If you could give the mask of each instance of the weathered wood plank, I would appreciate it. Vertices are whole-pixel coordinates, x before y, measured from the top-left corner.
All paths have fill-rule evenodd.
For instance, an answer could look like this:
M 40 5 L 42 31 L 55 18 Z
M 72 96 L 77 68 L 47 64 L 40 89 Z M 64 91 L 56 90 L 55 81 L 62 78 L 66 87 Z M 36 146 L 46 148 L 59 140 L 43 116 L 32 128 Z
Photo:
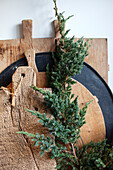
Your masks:
M 33 133 L 37 132 L 40 134 L 45 134 L 45 136 L 49 135 L 48 130 L 45 128 L 39 123 L 38 124 L 38 119 L 30 113 L 25 110 L 26 109 L 37 110 L 37 108 L 40 113 L 46 113 L 48 117 L 52 118 L 50 111 L 43 103 L 44 102 L 43 97 L 40 93 L 37 93 L 32 89 L 29 87 L 33 84 L 36 84 L 36 77 L 34 72 L 32 68 L 30 67 L 19 67 L 13 76 L 12 82 L 13 82 L 12 86 L 14 95 L 13 96 L 13 108 L 11 105 L 10 98 L 9 94 L 8 97 L 4 92 L 0 92 L 0 122 L 1 120 L 0 129 L 0 153 L 1 151 L 0 158 L 0 169 L 8 170 L 12 169 L 17 170 L 15 169 L 22 170 L 26 169 L 29 170 L 45 170 L 43 169 L 51 170 L 55 169 L 56 164 L 56 160 L 50 159 L 50 155 L 47 153 L 42 157 L 39 156 L 40 148 L 38 147 L 33 146 L 27 137 L 19 134 L 16 134 L 17 131 L 27 131 Z M 44 89 L 47 90 L 51 91 L 51 89 Z
M 104 79 L 108 84 L 108 70 L 109 72 L 108 63 L 108 58 L 107 43 L 107 39 L 103 38 L 95 38 L 90 41 L 91 47 L 89 49 L 89 54 L 86 58 L 85 61 L 93 67 Z

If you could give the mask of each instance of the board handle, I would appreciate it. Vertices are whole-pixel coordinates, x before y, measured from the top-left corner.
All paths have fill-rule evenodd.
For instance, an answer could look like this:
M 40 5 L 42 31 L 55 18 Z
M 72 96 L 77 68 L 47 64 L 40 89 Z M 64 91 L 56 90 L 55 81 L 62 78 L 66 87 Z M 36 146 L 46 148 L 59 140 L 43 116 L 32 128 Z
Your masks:
M 28 66 L 32 67 L 34 71 L 36 74 L 36 86 L 40 88 L 47 88 L 48 87 L 47 82 L 47 77 L 46 72 L 38 72 L 38 71 L 35 60 L 35 50 L 33 49 L 29 49 L 27 50 L 26 50 L 24 54 L 27 60 L 28 64 Z

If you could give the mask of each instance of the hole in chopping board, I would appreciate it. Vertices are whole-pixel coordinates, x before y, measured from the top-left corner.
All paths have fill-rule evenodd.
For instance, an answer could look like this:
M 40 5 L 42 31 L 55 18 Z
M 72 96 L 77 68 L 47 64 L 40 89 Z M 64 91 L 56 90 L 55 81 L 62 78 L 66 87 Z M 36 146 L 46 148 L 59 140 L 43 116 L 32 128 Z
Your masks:
M 25 77 L 25 73 L 21 73 L 21 76 L 24 77 Z
M 36 107 L 34 107 L 35 111 L 38 111 L 38 108 Z

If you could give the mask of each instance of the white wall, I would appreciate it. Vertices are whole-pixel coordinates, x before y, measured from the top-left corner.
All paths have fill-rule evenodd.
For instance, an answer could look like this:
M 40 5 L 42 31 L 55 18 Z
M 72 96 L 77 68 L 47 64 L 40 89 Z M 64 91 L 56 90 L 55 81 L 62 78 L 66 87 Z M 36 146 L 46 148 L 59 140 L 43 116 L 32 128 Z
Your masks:
M 58 2 L 58 7 L 60 11 L 66 11 L 65 16 L 68 16 L 74 14 L 74 17 L 68 21 L 67 26 L 66 24 L 66 29 L 71 28 L 70 36 L 75 35 L 76 37 L 80 37 L 83 36 L 87 38 L 91 37 L 94 38 L 107 38 L 108 40 L 108 55 L 109 59 L 108 61 L 110 65 L 109 78 L 109 85 L 113 92 L 113 89 L 113 51 L 112 47 L 113 39 L 113 0 L 57 0 Z M 54 31 L 52 22 L 54 19 L 54 15 L 53 4 L 52 0 L 0 0 L 0 40 L 7 39 L 11 39 L 22 38 L 22 32 L 21 21 L 24 19 L 32 19 L 33 21 L 33 36 L 34 38 L 53 37 L 54 35 Z

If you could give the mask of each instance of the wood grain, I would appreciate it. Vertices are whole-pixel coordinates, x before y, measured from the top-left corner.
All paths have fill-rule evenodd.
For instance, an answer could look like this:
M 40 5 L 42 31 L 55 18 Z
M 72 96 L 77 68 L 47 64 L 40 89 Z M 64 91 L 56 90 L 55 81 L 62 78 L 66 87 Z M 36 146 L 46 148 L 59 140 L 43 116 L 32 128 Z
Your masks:
M 22 135 L 17 135 L 16 132 L 20 130 L 19 129 L 18 126 L 13 126 L 13 124 L 11 114 L 11 110 L 10 95 L 8 95 L 2 91 L 0 91 L 0 169 L 3 170 L 9 170 L 13 169 L 15 170 L 17 169 L 22 170 L 27 169 L 32 170 L 30 169 L 38 170 L 33 157 L 31 150 L 26 142 L 26 141 Z
M 18 131 L 27 131 L 31 133 L 35 133 L 37 132 L 40 134 L 45 134 L 45 136 L 49 135 L 48 130 L 41 125 L 38 121 L 39 119 L 32 115 L 27 111 L 25 109 L 37 110 L 37 108 L 40 113 L 46 113 L 47 117 L 52 118 L 50 111 L 43 103 L 44 101 L 43 97 L 40 93 L 36 93 L 33 89 L 30 88 L 31 85 L 36 83 L 36 77 L 34 72 L 32 68 L 30 67 L 19 67 L 13 76 L 13 81 L 12 79 L 13 85 L 13 92 L 15 95 L 15 105 L 13 108 L 11 105 L 10 98 L 11 97 L 2 91 L 0 93 L 0 136 L 1 134 L 0 143 L 0 152 L 3 154 L 0 154 L 0 169 L 5 169 L 9 170 L 12 169 L 17 170 L 15 169 L 22 170 L 26 169 L 29 170 L 45 170 L 43 169 L 51 170 L 49 169 L 54 170 L 56 165 L 56 161 L 54 159 L 50 159 L 50 155 L 47 153 L 42 157 L 39 156 L 40 148 L 38 147 L 32 146 L 32 144 L 30 140 L 25 136 L 18 134 L 15 133 Z M 44 90 L 49 90 L 51 93 L 51 89 L 46 89 Z M 54 138 L 51 136 L 52 137 L 54 142 Z
M 32 67 L 34 71 L 36 74 L 36 86 L 41 87 L 39 88 L 43 88 L 47 87 L 47 77 L 46 72 L 38 72 L 38 70 L 36 66 L 35 59 L 35 50 L 34 49 L 30 49 L 26 51 L 24 52 L 26 53 L 24 53 L 26 57 L 28 64 L 28 66 Z
M 108 84 L 108 73 L 109 69 L 108 64 L 108 58 L 107 43 L 107 39 L 101 38 L 96 38 L 94 39 L 93 39 L 90 41 L 91 47 L 90 46 L 88 53 L 90 54 L 86 57 L 85 61 L 93 67 L 104 79 Z M 88 39 L 83 39 L 86 40 Z

